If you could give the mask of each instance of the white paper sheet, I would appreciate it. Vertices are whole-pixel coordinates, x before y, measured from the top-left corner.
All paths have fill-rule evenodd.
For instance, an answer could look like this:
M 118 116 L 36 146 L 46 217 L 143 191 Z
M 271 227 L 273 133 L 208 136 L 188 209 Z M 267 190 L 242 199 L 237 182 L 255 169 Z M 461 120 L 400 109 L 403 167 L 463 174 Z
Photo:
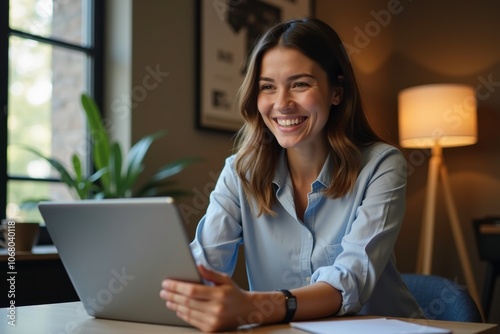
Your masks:
M 316 334 L 396 334 L 451 334 L 451 330 L 417 324 L 393 319 L 378 318 L 376 319 L 339 320 L 325 321 L 299 322 L 293 322 L 290 324 L 292 327 Z

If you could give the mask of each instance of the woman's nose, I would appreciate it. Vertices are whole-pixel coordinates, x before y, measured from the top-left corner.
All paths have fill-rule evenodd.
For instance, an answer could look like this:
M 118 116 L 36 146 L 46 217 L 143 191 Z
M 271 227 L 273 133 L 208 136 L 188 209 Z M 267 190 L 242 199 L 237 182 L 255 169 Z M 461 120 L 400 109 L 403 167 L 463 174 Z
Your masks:
M 288 91 L 286 90 L 282 90 L 276 95 L 276 99 L 274 102 L 274 109 L 277 111 L 281 112 L 285 112 L 290 110 L 293 109 L 294 104 Z

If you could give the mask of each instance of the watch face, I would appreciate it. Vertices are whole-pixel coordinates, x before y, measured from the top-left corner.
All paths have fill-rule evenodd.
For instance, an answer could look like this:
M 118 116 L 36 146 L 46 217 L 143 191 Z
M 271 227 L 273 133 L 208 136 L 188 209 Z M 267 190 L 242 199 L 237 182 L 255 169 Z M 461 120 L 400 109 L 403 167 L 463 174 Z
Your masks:
M 288 307 L 291 309 L 295 310 L 297 307 L 297 302 L 296 297 L 291 297 L 293 298 L 288 298 Z

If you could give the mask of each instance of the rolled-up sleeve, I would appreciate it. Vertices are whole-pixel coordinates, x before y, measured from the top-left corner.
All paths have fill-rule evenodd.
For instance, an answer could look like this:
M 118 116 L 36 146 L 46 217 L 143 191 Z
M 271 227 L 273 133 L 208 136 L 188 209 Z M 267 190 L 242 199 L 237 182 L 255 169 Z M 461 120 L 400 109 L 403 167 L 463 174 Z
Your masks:
M 326 282 L 342 292 L 343 303 L 338 315 L 359 312 L 362 307 L 370 298 L 378 280 L 389 262 L 397 239 L 405 212 L 406 172 L 406 160 L 399 150 L 384 146 L 384 150 L 372 152 L 373 156 L 369 157 L 359 176 L 352 194 L 354 195 L 352 219 L 347 223 L 346 232 L 341 242 L 341 251 L 332 265 L 320 267 L 312 275 L 311 282 Z
M 191 250 L 196 261 L 212 269 L 232 275 L 237 261 L 238 248 L 242 241 L 241 212 L 237 176 L 231 166 L 235 156 L 226 159 L 226 163 L 210 196 L 210 201 L 206 213 L 197 226 L 195 237 L 191 244 Z

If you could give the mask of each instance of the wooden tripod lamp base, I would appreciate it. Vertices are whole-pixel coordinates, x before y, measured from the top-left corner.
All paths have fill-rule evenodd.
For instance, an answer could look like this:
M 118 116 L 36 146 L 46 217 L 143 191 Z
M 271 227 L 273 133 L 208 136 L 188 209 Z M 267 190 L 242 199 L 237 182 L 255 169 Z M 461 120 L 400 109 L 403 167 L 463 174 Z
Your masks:
M 447 211 L 455 243 L 469 292 L 479 308 L 481 304 L 473 272 L 464 237 L 449 183 L 447 169 L 443 160 L 441 147 L 436 145 L 432 149 L 432 155 L 429 162 L 429 173 L 428 177 L 426 198 L 419 249 L 416 272 L 428 275 L 432 273 L 432 261 L 434 237 L 435 219 L 438 182 L 441 181 Z

